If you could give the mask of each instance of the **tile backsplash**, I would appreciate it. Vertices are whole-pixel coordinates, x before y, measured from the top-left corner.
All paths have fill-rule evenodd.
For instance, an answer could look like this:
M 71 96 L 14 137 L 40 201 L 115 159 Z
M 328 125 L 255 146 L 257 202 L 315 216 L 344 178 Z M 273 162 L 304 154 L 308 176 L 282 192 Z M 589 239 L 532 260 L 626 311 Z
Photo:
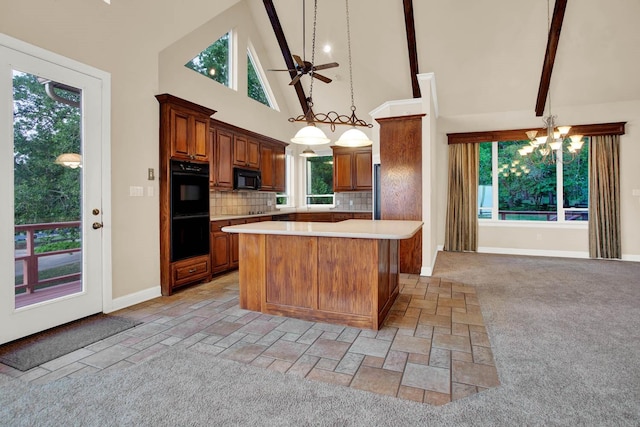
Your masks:
M 235 215 L 248 215 L 262 213 L 268 213 L 276 211 L 276 193 L 272 192 L 244 191 L 222 192 L 213 190 L 210 194 L 210 213 L 212 216 Z M 335 194 L 335 206 L 332 210 L 347 211 L 372 211 L 372 192 L 341 192 Z
M 215 191 L 210 193 L 210 213 L 212 216 L 231 215 L 247 215 L 261 213 L 267 213 L 276 210 L 276 193 L 272 192 L 244 191 L 224 192 Z
M 341 210 L 372 211 L 372 192 L 342 192 L 338 193 L 335 193 L 335 210 Z

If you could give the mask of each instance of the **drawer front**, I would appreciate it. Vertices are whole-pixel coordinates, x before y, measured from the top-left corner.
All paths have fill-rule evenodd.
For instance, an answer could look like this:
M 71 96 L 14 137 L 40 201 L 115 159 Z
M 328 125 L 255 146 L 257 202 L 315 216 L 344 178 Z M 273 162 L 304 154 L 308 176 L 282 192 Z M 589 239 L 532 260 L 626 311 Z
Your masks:
M 202 259 L 202 261 L 186 265 L 180 266 L 176 266 L 174 270 L 174 276 L 175 284 L 177 285 L 198 279 L 198 278 L 207 276 L 210 272 L 210 265 L 208 261 Z

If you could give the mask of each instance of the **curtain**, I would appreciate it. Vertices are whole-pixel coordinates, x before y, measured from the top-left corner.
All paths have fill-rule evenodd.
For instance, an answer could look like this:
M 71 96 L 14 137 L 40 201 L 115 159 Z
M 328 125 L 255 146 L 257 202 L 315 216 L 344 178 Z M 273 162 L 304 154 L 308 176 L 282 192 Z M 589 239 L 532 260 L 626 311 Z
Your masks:
M 448 196 L 444 251 L 477 251 L 478 217 L 478 204 L 477 200 L 478 182 L 479 145 L 474 143 L 449 144 L 449 175 Z
M 591 137 L 589 148 L 589 254 L 591 258 L 621 258 L 620 223 L 620 191 L 619 184 L 620 180 L 619 165 L 619 135 L 605 135 Z

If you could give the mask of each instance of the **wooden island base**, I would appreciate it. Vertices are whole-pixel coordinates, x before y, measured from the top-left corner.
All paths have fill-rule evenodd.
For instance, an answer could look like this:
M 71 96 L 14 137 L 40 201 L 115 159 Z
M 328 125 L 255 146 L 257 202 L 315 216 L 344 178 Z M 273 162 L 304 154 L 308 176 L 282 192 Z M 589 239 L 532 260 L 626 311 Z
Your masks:
M 317 321 L 378 330 L 396 298 L 399 290 L 399 265 L 398 240 L 263 234 L 250 234 L 244 233 L 239 235 L 239 271 L 240 307 L 249 310 L 313 321 Z

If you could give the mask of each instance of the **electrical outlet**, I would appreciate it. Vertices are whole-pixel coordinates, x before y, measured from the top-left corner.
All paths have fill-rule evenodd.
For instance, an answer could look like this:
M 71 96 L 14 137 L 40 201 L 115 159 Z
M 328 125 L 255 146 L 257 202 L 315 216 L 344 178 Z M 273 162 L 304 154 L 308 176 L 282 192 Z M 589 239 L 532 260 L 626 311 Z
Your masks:
M 144 188 L 140 186 L 130 186 L 130 190 L 129 195 L 132 197 L 140 197 L 144 195 Z
M 152 186 L 148 186 L 147 189 L 147 193 L 148 197 L 153 197 L 154 195 L 154 187 Z
M 337 200 L 336 203 L 337 206 L 341 205 L 340 204 L 340 200 Z
M 353 206 L 353 200 L 349 200 L 349 205 L 352 206 Z
M 270 206 L 268 207 L 272 206 L 272 201 L 270 200 L 267 201 L 267 206 Z

